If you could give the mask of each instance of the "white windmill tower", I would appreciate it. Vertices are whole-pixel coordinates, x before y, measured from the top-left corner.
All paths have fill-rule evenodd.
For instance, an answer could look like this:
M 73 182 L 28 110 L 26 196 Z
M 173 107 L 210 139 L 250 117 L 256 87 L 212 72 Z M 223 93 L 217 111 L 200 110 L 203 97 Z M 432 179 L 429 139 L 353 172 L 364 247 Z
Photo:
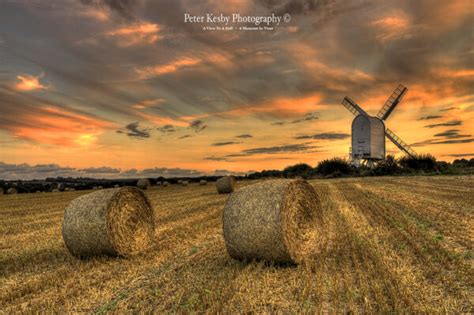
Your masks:
M 347 96 L 343 99 L 342 104 L 352 113 L 356 116 L 352 123 L 352 138 L 351 157 L 354 164 L 359 165 L 364 162 L 369 166 L 385 158 L 385 136 L 389 139 L 402 151 L 411 156 L 417 155 L 414 150 L 397 136 L 393 131 L 385 127 L 384 121 L 385 121 L 402 99 L 408 90 L 406 87 L 400 84 L 385 103 L 375 117 L 367 114 L 363 109 Z

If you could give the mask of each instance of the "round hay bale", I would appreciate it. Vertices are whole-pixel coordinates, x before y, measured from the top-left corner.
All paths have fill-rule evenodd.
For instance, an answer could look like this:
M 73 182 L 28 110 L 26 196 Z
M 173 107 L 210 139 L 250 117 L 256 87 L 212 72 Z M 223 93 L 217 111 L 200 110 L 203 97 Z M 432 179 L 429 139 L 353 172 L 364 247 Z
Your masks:
M 187 181 L 183 181 L 185 180 L 181 181 L 181 185 L 184 186 L 188 186 L 189 182 Z
M 57 189 L 60 191 L 64 191 L 66 188 L 64 183 L 60 183 L 58 184 L 57 185 Z
M 162 184 L 161 180 L 160 182 L 159 180 L 156 184 L 157 186 L 161 186 Z
M 165 187 L 169 186 L 169 182 L 165 181 L 164 181 L 162 185 Z
M 96 188 L 98 189 L 103 189 L 103 186 L 101 185 Z
M 182 180 L 179 180 L 178 179 L 177 184 L 181 184 L 182 182 Z
M 114 188 L 119 188 L 121 186 L 117 184 L 116 185 L 115 183 Z
M 59 192 L 61 191 L 57 188 L 55 188 L 50 191 L 52 192 Z
M 10 187 L 7 191 L 7 194 L 17 194 L 18 192 L 16 188 L 11 187 L 11 189 Z
M 143 179 L 139 179 L 137 183 L 137 187 L 138 187 L 143 190 L 144 190 L 148 189 L 151 185 L 150 181 L 148 179 L 144 178 Z
M 123 187 L 102 190 L 83 195 L 73 200 L 68 206 L 65 211 L 62 229 L 62 235 L 66 246 L 70 253 L 77 257 L 87 257 L 99 255 L 107 255 L 127 257 L 142 252 L 151 246 L 154 233 L 154 213 L 150 202 L 142 190 L 135 187 Z
M 228 194 L 233 192 L 235 188 L 236 182 L 235 177 L 233 176 L 226 176 L 217 180 L 216 183 L 217 192 L 220 194 Z
M 242 188 L 229 196 L 223 211 L 223 231 L 227 250 L 230 256 L 237 259 L 262 259 L 282 263 L 300 263 L 312 253 L 316 239 L 316 220 L 320 213 L 321 208 L 319 199 L 313 187 L 307 182 L 303 180 L 270 180 Z
M 207 185 L 207 181 L 205 180 L 200 180 L 199 184 L 202 185 Z

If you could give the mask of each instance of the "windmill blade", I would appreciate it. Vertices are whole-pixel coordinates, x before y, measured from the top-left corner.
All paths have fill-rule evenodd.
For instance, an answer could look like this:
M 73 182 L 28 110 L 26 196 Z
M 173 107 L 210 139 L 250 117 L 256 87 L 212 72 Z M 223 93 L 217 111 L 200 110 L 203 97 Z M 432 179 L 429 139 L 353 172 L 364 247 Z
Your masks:
M 416 156 L 416 152 L 407 144 L 397 136 L 394 132 L 387 128 L 386 127 L 385 134 L 385 135 L 401 150 L 407 154 L 412 157 L 414 157 Z
M 379 119 L 384 120 L 388 118 L 388 117 L 402 99 L 407 92 L 409 90 L 405 87 L 401 83 L 395 90 L 382 107 L 378 113 L 377 116 Z
M 356 116 L 360 114 L 363 115 L 367 116 L 367 114 L 360 106 L 356 104 L 353 100 L 346 96 L 343 100 L 342 103 L 348 110 Z

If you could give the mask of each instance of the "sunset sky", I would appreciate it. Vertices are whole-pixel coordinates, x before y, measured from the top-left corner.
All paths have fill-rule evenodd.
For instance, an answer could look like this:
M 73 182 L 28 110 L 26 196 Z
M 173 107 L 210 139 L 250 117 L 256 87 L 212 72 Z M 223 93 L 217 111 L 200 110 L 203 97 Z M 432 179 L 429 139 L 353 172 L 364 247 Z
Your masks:
M 400 1 L 284 0 L 209 0 L 205 1 L 183 0 L 0 0 L 0 178 L 9 179 L 58 176 L 125 177 L 188 176 L 206 174 L 244 173 L 252 170 L 277 169 L 300 162 L 314 165 L 323 158 L 348 157 L 352 116 L 340 103 L 348 95 L 374 116 L 400 82 L 409 88 L 408 94 L 385 123 L 418 153 L 431 153 L 441 160 L 474 157 L 474 12 L 472 0 L 447 1 L 435 0 Z M 272 31 L 205 31 L 202 24 L 184 22 L 184 13 L 196 15 L 237 13 L 254 16 L 290 13 L 291 22 L 283 22 Z M 387 141 L 387 153 L 400 155 L 399 150 Z

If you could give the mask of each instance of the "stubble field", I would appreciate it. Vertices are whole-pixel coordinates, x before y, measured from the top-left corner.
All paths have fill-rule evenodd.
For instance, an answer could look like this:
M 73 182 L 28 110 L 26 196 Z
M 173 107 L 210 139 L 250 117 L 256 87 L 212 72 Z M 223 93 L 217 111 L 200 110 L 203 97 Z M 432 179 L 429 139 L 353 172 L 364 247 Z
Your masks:
M 222 234 L 221 215 L 227 196 L 216 194 L 214 184 L 152 188 L 146 192 L 153 203 L 157 219 L 155 248 L 145 254 L 129 259 L 102 257 L 81 261 L 69 255 L 62 242 L 61 229 L 64 208 L 73 199 L 87 192 L 81 191 L 0 196 L 0 313 L 23 312 L 107 312 L 111 311 L 174 312 L 296 312 L 354 312 L 359 313 L 400 312 L 453 313 L 474 311 L 473 245 L 474 241 L 474 177 L 403 177 L 321 180 L 311 181 L 321 199 L 324 224 L 317 227 L 319 240 L 315 245 L 315 255 L 308 263 L 298 266 L 273 265 L 262 262 L 242 262 L 233 260 L 227 255 Z M 240 188 L 252 182 L 238 182 Z

